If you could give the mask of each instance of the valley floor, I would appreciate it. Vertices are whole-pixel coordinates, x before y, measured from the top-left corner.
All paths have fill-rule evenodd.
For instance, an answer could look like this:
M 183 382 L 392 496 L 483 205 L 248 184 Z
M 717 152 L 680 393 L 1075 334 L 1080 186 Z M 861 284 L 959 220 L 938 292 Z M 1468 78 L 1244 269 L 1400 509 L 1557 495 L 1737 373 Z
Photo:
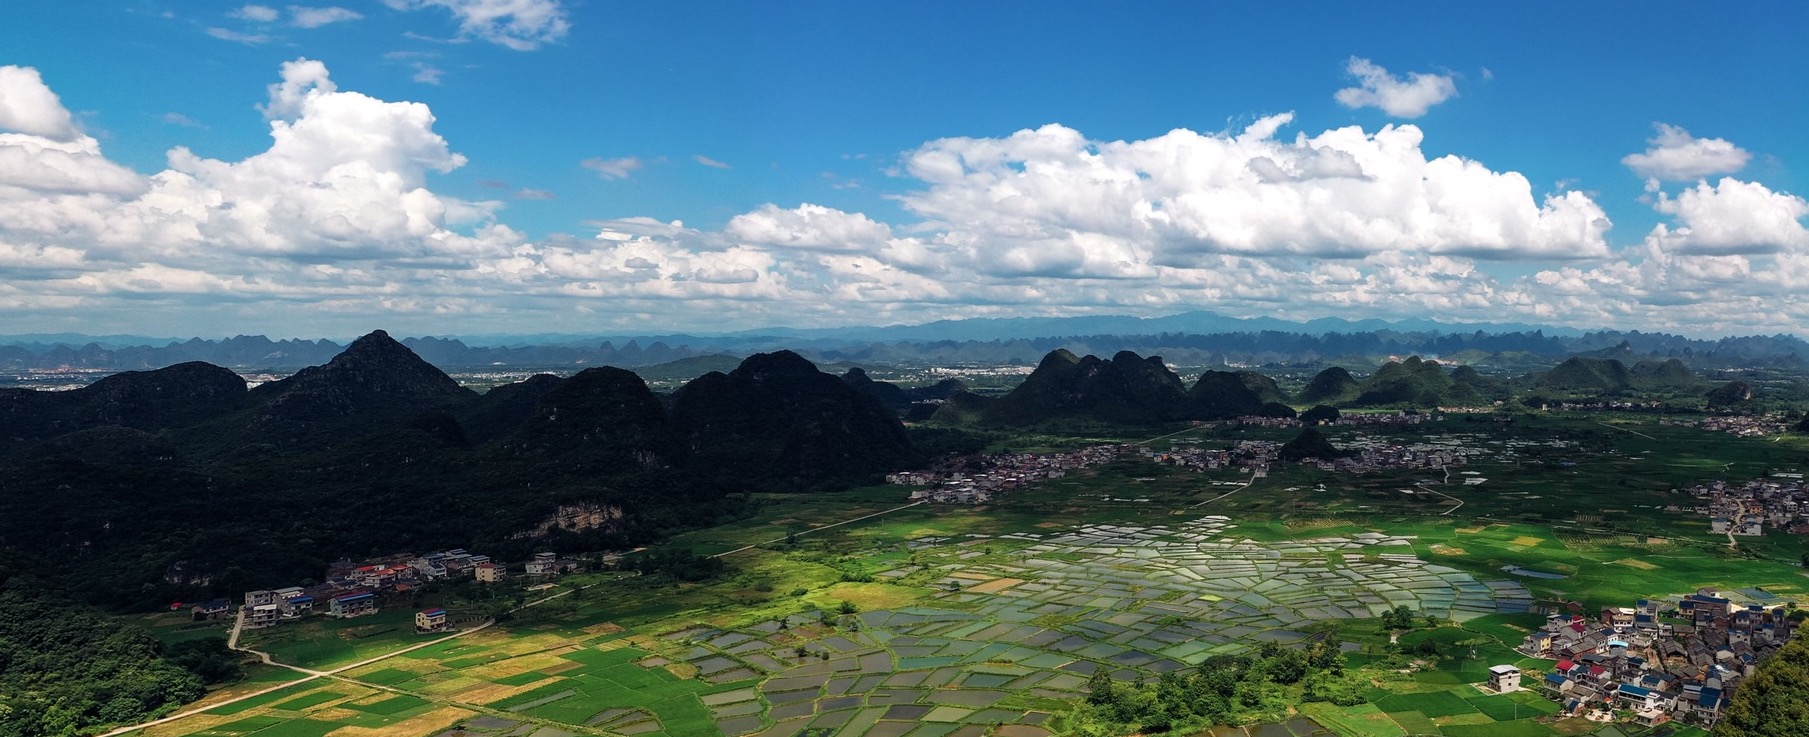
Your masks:
M 1491 666 L 1550 667 L 1511 649 L 1545 618 L 1528 610 L 1559 599 L 1597 608 L 1713 587 L 1753 600 L 1802 596 L 1807 581 L 1793 562 L 1802 540 L 1780 536 L 1751 541 L 1752 559 L 1708 534 L 1706 520 L 1660 511 L 1682 480 L 1747 479 L 1801 456 L 1801 449 L 1631 421 L 1638 434 L 1597 427 L 1593 416 L 1536 428 L 1484 428 L 1453 422 L 1414 430 L 1414 439 L 1475 444 L 1473 468 L 1487 483 L 1439 485 L 1440 496 L 1400 493 L 1425 480 L 1410 474 L 1355 477 L 1288 468 L 1226 496 L 1249 477 L 1232 471 L 1194 473 L 1133 459 L 1008 494 L 987 507 L 899 506 L 907 491 L 892 486 L 827 497 L 774 494 L 756 518 L 683 536 L 671 544 L 708 554 L 733 552 L 730 576 L 696 585 L 599 573 L 567 577 L 553 591 L 573 592 L 487 630 L 141 731 L 148 737 L 453 737 L 562 737 L 579 734 L 796 737 L 1036 737 L 1085 728 L 1075 707 L 1096 669 L 1126 681 L 1191 668 L 1214 654 L 1245 651 L 1261 643 L 1340 642 L 1350 669 L 1371 682 L 1361 706 L 1248 707 L 1238 715 L 1252 726 L 1214 730 L 1219 737 L 1635 735 L 1635 728 L 1553 717 L 1558 705 L 1532 692 L 1495 695 L 1479 688 Z M 399 610 L 367 618 L 255 632 L 247 642 L 284 663 L 323 671 L 436 637 L 414 634 Z M 1437 617 L 1441 626 L 1390 637 L 1378 618 L 1400 606 Z M 1158 445 L 1223 442 L 1213 429 L 1165 436 Z M 786 541 L 787 535 L 879 512 L 884 514 Z M 1429 641 L 1428 655 L 1404 659 L 1393 646 Z M 256 690 L 246 683 L 209 699 Z M 290 676 L 266 669 L 265 685 Z

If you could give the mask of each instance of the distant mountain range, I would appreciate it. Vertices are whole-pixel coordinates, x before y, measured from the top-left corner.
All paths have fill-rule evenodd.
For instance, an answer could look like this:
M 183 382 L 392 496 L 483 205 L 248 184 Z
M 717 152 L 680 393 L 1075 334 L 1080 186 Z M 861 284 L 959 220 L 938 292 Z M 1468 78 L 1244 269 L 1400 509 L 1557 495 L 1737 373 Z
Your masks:
M 1340 364 L 1362 371 L 1394 358 L 1416 355 L 1459 361 L 1492 373 L 1544 370 L 1572 355 L 1616 358 L 1631 364 L 1643 358 L 1678 359 L 1694 369 L 1770 365 L 1793 369 L 1808 369 L 1809 343 L 1790 335 L 1726 337 L 1712 340 L 1638 331 L 1584 331 L 1521 324 L 1443 324 L 1428 320 L 1399 321 L 1324 319 L 1294 322 L 1270 318 L 1230 318 L 1206 311 L 1164 317 L 980 318 L 906 326 L 763 330 L 707 335 L 551 335 L 406 338 L 402 343 L 440 369 L 467 371 L 489 368 L 573 371 L 589 366 L 647 367 L 687 359 L 739 357 L 788 349 L 814 361 L 874 366 L 971 365 L 1031 365 L 1056 348 L 1079 354 L 1109 355 L 1122 350 L 1164 356 L 1171 364 L 1196 367 L 1279 364 Z M 0 369 L 25 370 L 59 369 L 145 370 L 197 360 L 236 369 L 281 371 L 324 363 L 345 347 L 332 341 L 239 336 L 216 340 L 41 334 L 0 338 Z
M 1273 377 L 1254 371 L 1203 371 L 1190 387 L 1160 359 L 1122 350 L 1109 360 L 1059 349 L 1049 353 L 1023 382 L 999 398 L 958 391 L 943 401 L 931 421 L 944 426 L 988 428 L 1033 428 L 1086 426 L 1159 426 L 1184 421 L 1214 421 L 1248 416 L 1295 418 L 1297 405 L 1323 416 L 1337 416 L 1336 408 L 1431 410 L 1440 407 L 1485 407 L 1515 399 L 1530 407 L 1559 402 L 1633 397 L 1666 399 L 1673 409 L 1734 409 L 1755 399 L 1754 387 L 1741 380 L 1717 384 L 1698 376 L 1677 359 L 1640 361 L 1630 368 L 1615 358 L 1571 357 L 1552 369 L 1509 379 L 1489 377 L 1466 365 L 1450 367 L 1415 356 L 1386 363 L 1361 380 L 1337 365 L 1322 370 L 1291 396 Z

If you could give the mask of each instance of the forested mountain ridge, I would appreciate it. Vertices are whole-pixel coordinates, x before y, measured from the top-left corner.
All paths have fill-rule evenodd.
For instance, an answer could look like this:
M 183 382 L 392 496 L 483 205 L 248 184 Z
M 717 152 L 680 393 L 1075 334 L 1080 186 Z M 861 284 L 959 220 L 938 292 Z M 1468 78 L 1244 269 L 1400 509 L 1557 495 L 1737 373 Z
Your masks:
M 149 608 L 175 600 L 318 576 L 326 559 L 372 551 L 477 546 L 504 556 L 536 544 L 512 536 L 531 529 L 561 504 L 595 502 L 624 510 L 617 524 L 583 533 L 587 550 L 624 546 L 741 513 L 738 491 L 832 489 L 862 482 L 922 461 L 892 409 L 793 353 L 757 354 L 731 372 L 707 374 L 665 400 L 628 370 L 596 367 L 569 378 L 538 376 L 478 396 L 380 330 L 360 339 L 326 363 L 254 389 L 225 369 L 198 363 L 117 376 L 68 392 L 0 391 L 0 548 L 57 564 L 63 582 L 85 598 L 114 607 Z

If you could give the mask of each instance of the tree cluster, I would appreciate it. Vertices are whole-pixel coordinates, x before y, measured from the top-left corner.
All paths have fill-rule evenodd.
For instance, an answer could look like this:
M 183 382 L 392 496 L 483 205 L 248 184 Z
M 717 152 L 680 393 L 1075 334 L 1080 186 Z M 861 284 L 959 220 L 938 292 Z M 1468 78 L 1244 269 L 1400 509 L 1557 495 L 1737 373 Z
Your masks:
M 1253 655 L 1224 655 L 1211 657 L 1192 673 L 1163 673 L 1153 684 L 1140 677 L 1131 682 L 1117 681 L 1105 667 L 1093 672 L 1083 704 L 1076 712 L 1078 733 L 1094 735 L 1115 735 L 1137 731 L 1152 733 L 1197 729 L 1214 724 L 1237 723 L 1267 715 L 1278 715 L 1296 701 L 1330 701 L 1343 705 L 1361 703 L 1363 688 L 1346 677 L 1344 659 L 1336 642 L 1327 640 L 1301 650 L 1267 642 Z
M 129 724 L 151 718 L 202 696 L 207 682 L 233 681 L 240 676 L 238 658 L 217 638 L 193 641 L 166 649 L 150 633 L 70 601 L 66 596 L 29 577 L 15 574 L 0 562 L 0 737 L 60 737 L 94 732 L 107 725 Z
M 1402 605 L 1384 612 L 1381 618 L 1383 629 L 1389 630 L 1406 629 L 1414 629 L 1422 625 L 1435 628 L 1438 624 L 1437 618 L 1432 616 L 1423 616 L 1409 607 Z
M 639 573 L 644 576 L 664 577 L 683 582 L 699 582 L 709 580 L 725 573 L 726 565 L 720 558 L 696 555 L 688 548 L 655 550 L 627 557 L 623 560 L 622 567 Z
M 1809 641 L 1799 637 L 1791 640 L 1777 653 L 1762 663 L 1754 674 L 1743 682 L 1735 693 L 1723 718 L 1714 730 L 1717 737 L 1782 737 L 1809 734 Z

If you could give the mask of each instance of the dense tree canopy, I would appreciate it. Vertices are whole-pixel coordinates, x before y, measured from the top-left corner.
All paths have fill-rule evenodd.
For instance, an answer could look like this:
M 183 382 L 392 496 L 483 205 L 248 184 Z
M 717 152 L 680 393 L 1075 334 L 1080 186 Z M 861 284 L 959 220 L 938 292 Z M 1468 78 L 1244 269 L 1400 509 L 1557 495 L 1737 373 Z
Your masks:
M 64 736 L 92 732 L 104 725 L 133 723 L 202 696 L 205 678 L 166 657 L 160 644 L 150 633 L 74 603 L 39 580 L 18 573 L 5 563 L 0 563 L 0 737 Z M 212 642 L 184 647 L 184 660 L 219 678 L 236 677 L 237 660 L 220 658 Z
M 1791 640 L 1776 654 L 1760 665 L 1756 673 L 1739 686 L 1723 719 L 1715 729 L 1717 737 L 1796 737 L 1809 734 L 1809 641 L 1799 637 Z

